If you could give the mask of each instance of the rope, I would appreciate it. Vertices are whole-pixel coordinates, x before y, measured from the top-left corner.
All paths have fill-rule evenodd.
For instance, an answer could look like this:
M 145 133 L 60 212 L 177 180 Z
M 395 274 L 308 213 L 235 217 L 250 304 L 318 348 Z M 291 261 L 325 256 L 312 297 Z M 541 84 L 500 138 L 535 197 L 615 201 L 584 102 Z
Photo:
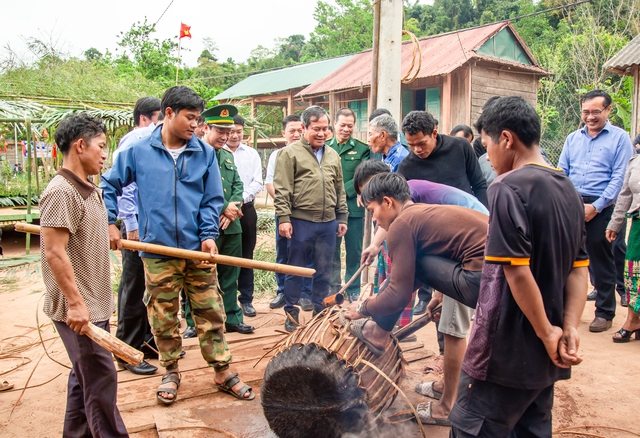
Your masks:
M 42 337 L 41 327 L 39 321 L 39 317 L 38 310 L 40 306 L 40 302 L 44 296 L 45 294 L 43 293 L 38 301 L 36 308 L 36 319 L 38 334 L 45 353 L 50 360 L 59 365 L 70 370 L 72 369 L 71 367 L 56 360 L 51 357 L 48 352 L 45 345 L 43 340 Z M 60 338 L 56 338 L 56 340 L 58 339 Z
M 238 438 L 229 432 L 210 426 L 177 426 L 173 427 L 158 429 L 157 428 L 157 432 L 162 432 L 176 430 L 187 430 L 200 429 L 211 430 L 216 432 L 221 433 L 231 438 Z
M 381 376 L 391 384 L 402 396 L 409 405 L 415 417 L 420 428 L 421 433 L 423 438 L 427 438 L 426 432 L 417 412 L 415 408 L 406 395 L 386 374 L 374 365 L 366 360 L 362 359 L 361 362 L 374 370 Z
M 591 437 L 598 438 L 607 438 L 603 435 L 591 434 L 587 433 L 581 430 L 586 429 L 604 429 L 617 431 L 629 434 L 640 438 L 640 434 L 626 429 L 608 426 L 590 425 L 584 425 L 580 426 L 574 426 L 561 429 L 554 431 L 552 435 L 578 435 Z
M 410 84 L 415 80 L 421 69 L 422 61 L 422 52 L 420 44 L 417 38 L 413 33 L 406 30 L 402 30 L 402 35 L 408 35 L 412 41 L 413 51 L 412 59 L 411 64 L 406 74 L 400 81 L 404 84 Z M 418 65 L 414 72 L 414 68 L 417 59 Z

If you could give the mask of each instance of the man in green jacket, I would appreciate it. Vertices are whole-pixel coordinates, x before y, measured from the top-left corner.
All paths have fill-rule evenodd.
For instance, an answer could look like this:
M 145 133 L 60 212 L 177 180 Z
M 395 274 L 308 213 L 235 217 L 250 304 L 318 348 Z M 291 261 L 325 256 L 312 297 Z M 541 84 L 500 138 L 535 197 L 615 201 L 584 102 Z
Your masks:
M 348 208 L 345 195 L 340 157 L 334 149 L 324 146 L 330 120 L 325 110 L 318 106 L 311 106 L 303 112 L 301 119 L 304 130 L 303 138 L 280 151 L 277 156 L 273 182 L 275 191 L 274 203 L 279 224 L 278 233 L 287 239 L 288 264 L 305 267 L 309 256 L 313 257 L 313 267 L 316 271 L 313 277 L 312 300 L 314 307 L 314 315 L 323 309 L 322 301 L 329 293 L 333 254 L 335 249 L 336 235 L 341 238 L 347 231 Z M 302 278 L 294 275 L 286 275 L 284 288 L 285 302 L 285 311 L 288 315 L 285 325 L 286 331 L 294 331 L 298 324 L 299 308 L 295 307 L 299 299 L 302 286 Z
M 355 113 L 351 109 L 343 108 L 336 113 L 334 128 L 335 136 L 330 140 L 326 144 L 335 150 L 340 156 L 343 175 L 343 179 L 349 215 L 348 220 L 348 231 L 344 237 L 345 243 L 346 261 L 345 284 L 355 273 L 359 267 L 362 250 L 365 209 L 357 204 L 357 195 L 353 183 L 353 178 L 356 168 L 361 162 L 370 159 L 370 150 L 368 145 L 352 137 L 356 121 Z M 333 260 L 333 267 L 331 283 L 331 289 L 334 294 L 341 289 L 341 250 L 342 238 L 337 236 Z M 352 283 L 346 292 L 351 301 L 357 301 L 360 293 L 360 277 Z
M 243 189 L 243 185 L 236 168 L 233 156 L 230 152 L 223 149 L 233 125 L 233 117 L 239 112 L 234 105 L 219 105 L 211 108 L 202 113 L 206 124 L 204 140 L 215 149 L 221 176 L 224 196 L 224 202 L 220 219 L 220 236 L 215 240 L 220 255 L 242 257 L 242 229 L 240 223 Z M 243 323 L 243 315 L 238 303 L 238 279 L 241 267 L 218 264 L 217 267 L 219 286 L 221 290 L 226 314 L 226 331 L 247 334 L 254 331 L 254 327 Z

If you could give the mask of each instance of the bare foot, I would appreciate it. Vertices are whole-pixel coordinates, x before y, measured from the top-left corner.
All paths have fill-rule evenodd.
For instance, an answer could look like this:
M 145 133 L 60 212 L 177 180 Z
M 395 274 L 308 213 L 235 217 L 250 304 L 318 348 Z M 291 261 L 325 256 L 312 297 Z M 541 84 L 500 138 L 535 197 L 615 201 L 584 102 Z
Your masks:
M 388 331 L 383 330 L 373 321 L 367 321 L 362 327 L 362 335 L 373 345 L 381 350 L 385 350 L 387 346 L 391 341 L 391 338 Z
M 449 415 L 450 411 L 450 409 L 448 409 L 443 406 L 442 406 L 440 402 L 432 402 L 431 409 L 431 413 L 433 418 L 436 419 L 447 419 Z
M 228 376 L 233 373 L 228 369 L 221 372 L 216 372 L 214 378 L 214 382 L 219 385 L 223 385 Z M 231 389 L 235 394 L 238 394 L 245 384 L 241 379 L 239 382 L 234 385 Z M 253 391 L 247 391 L 243 396 L 243 398 L 247 399 L 251 397 Z

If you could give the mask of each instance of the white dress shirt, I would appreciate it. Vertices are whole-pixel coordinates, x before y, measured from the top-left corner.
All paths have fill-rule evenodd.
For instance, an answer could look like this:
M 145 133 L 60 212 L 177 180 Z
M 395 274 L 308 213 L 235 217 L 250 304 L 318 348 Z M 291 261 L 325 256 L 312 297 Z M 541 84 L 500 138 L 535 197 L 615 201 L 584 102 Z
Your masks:
M 263 189 L 262 176 L 262 162 L 260 156 L 256 150 L 244 144 L 240 143 L 234 153 L 225 145 L 226 149 L 232 152 L 237 169 L 244 186 L 243 193 L 243 199 L 244 203 L 252 202 Z

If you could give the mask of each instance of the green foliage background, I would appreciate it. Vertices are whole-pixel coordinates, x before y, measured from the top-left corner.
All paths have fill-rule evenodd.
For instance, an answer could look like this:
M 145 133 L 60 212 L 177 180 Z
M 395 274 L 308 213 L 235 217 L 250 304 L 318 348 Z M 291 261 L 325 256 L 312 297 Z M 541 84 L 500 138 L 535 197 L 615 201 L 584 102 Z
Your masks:
M 640 22 L 640 0 L 592 0 L 587 3 L 523 18 L 518 17 L 562 5 L 567 0 L 434 0 L 431 5 L 415 0 L 406 0 L 404 27 L 420 37 L 510 19 L 542 67 L 553 74 L 541 81 L 538 110 L 544 125 L 544 138 L 559 141 L 580 124 L 578 94 L 593 88 L 604 88 L 612 94 L 616 105 L 611 121 L 630 130 L 630 118 L 632 81 L 604 71 L 602 65 L 639 32 Z M 50 43 L 34 38 L 29 39 L 29 48 L 37 60 L 27 63 L 5 48 L 0 58 L 0 99 L 23 97 L 43 102 L 48 98 L 77 103 L 89 103 L 94 107 L 106 109 L 131 105 L 140 97 L 147 95 L 161 96 L 164 90 L 175 83 L 175 63 L 178 59 L 175 39 L 158 40 L 155 36 L 155 28 L 145 20 L 132 25 L 130 30 L 120 33 L 118 46 L 113 53 L 87 48 L 82 59 L 67 56 Z M 308 36 L 296 35 L 276 39 L 270 47 L 258 45 L 245 62 L 217 59 L 218 43 L 205 37 L 205 48 L 200 55 L 196 66 L 181 66 L 179 82 L 190 86 L 209 102 L 217 94 L 253 73 L 360 51 L 372 47 L 373 0 L 317 1 L 314 14 L 317 24 Z M 267 135 L 279 133 L 280 108 L 261 107 L 258 121 Z M 246 115 L 249 109 L 240 109 Z

